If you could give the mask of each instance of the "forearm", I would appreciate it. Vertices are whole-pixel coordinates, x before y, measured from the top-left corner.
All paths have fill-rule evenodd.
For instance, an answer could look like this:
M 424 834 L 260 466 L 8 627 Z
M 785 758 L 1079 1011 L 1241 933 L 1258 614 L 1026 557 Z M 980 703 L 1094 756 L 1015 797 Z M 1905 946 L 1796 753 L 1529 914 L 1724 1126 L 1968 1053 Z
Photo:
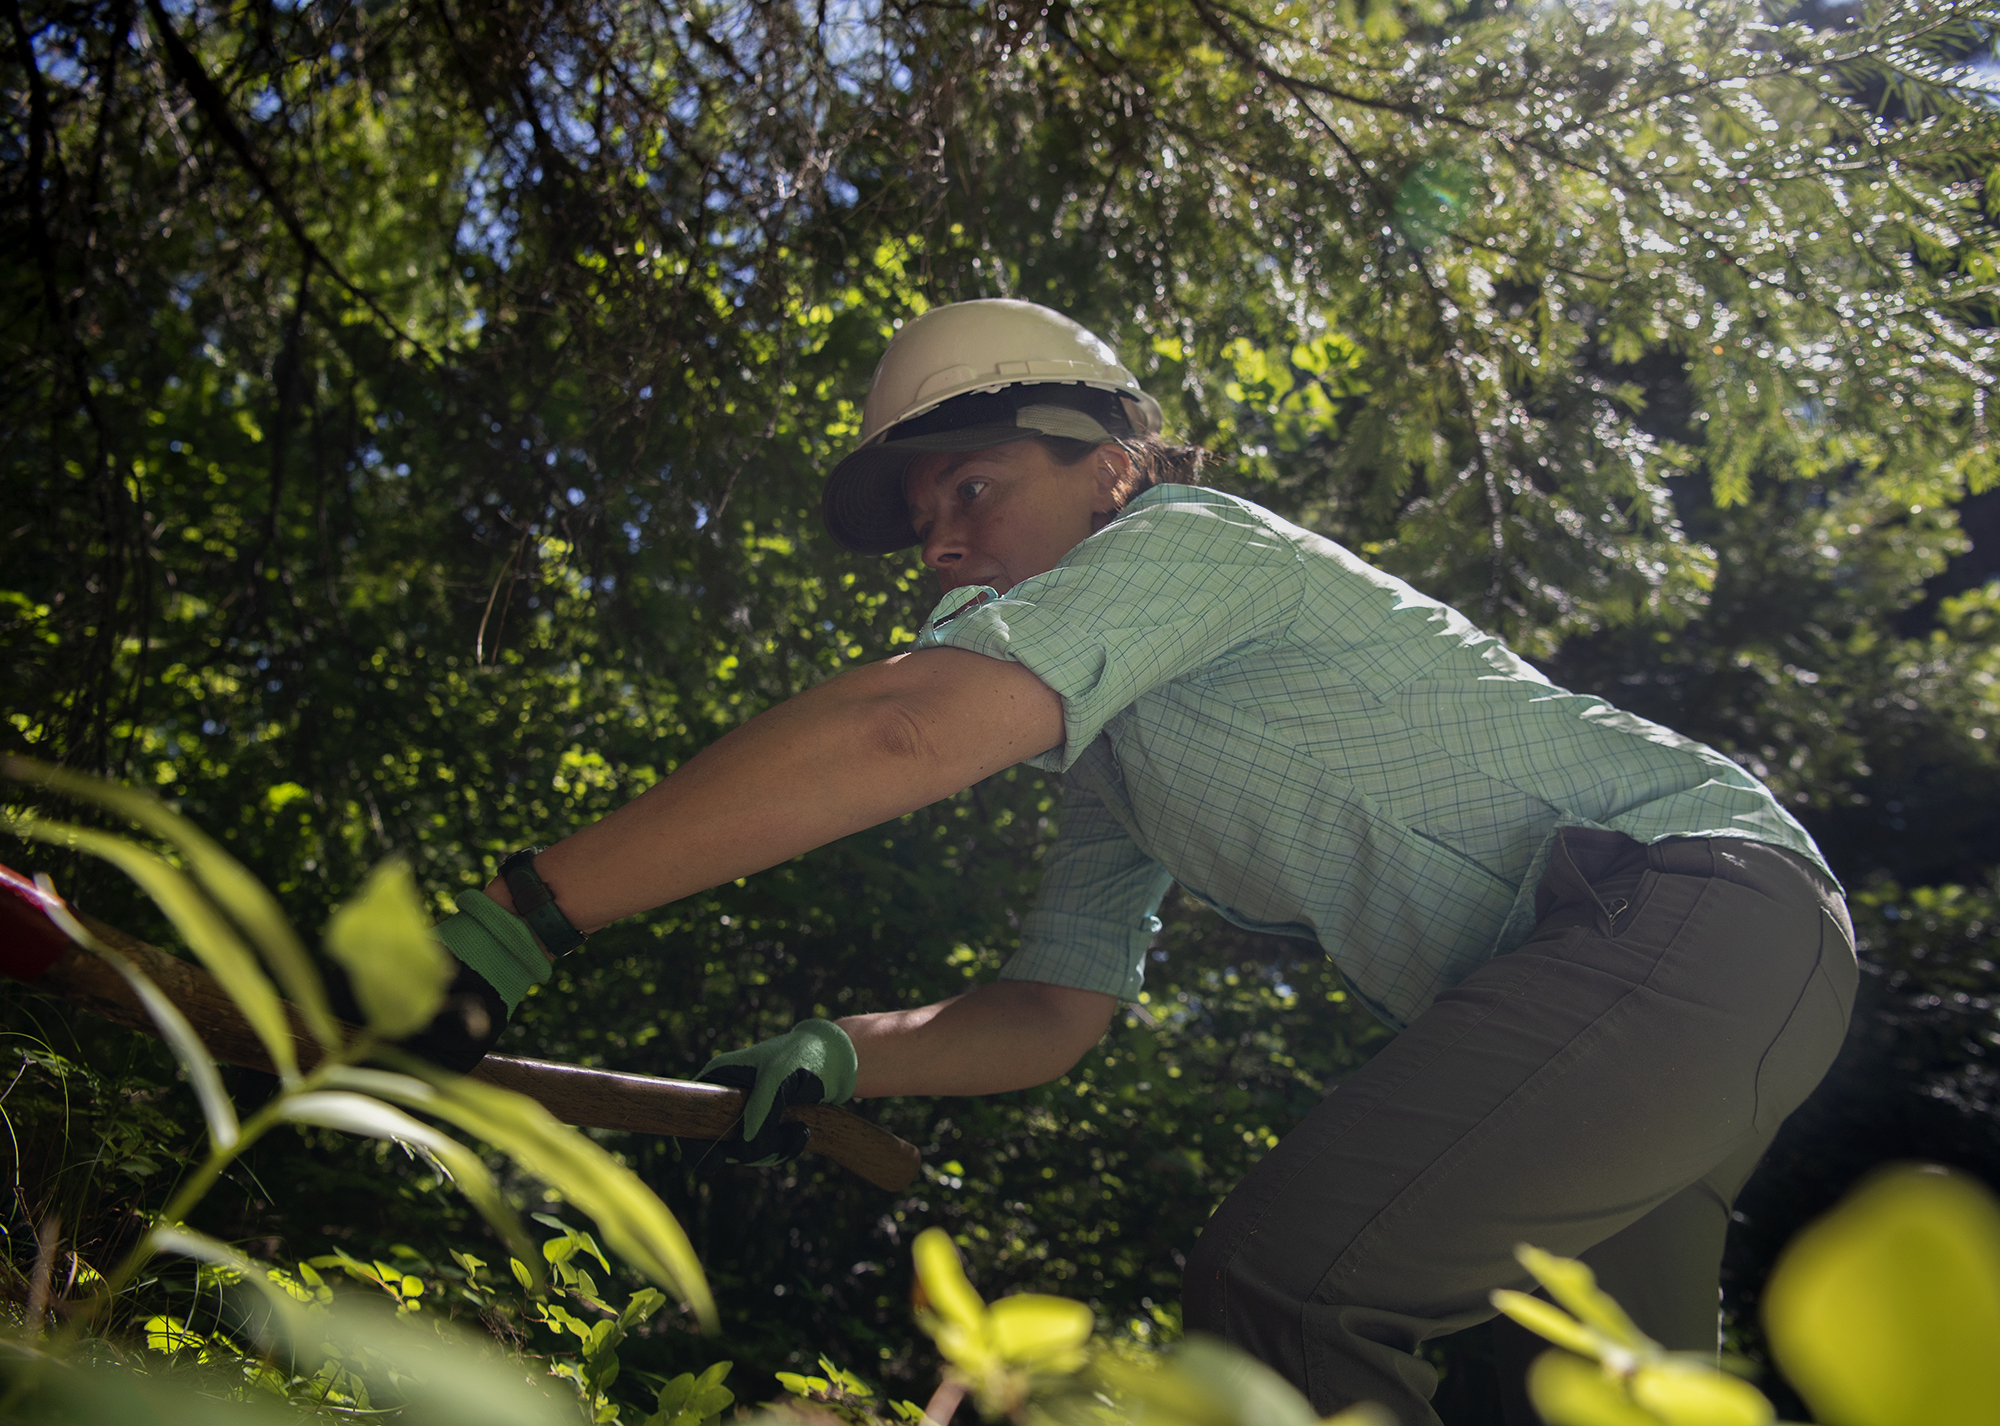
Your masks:
M 837 1022 L 853 1041 L 859 1058 L 858 1098 L 909 1095 L 971 1095 L 1001 1092 L 1045 1083 L 1062 1075 L 1101 1040 L 1118 1003 L 1114 996 L 1027 981 L 998 981 L 947 1001 L 915 1009 L 849 1017 Z
M 1019 666 L 956 650 L 934 650 L 856 669 L 765 712 L 715 743 L 636 800 L 539 855 L 535 868 L 572 924 L 584 931 L 757 871 L 935 801 L 1061 741 L 1061 699 Z M 510 906 L 505 887 L 496 881 L 487 893 Z

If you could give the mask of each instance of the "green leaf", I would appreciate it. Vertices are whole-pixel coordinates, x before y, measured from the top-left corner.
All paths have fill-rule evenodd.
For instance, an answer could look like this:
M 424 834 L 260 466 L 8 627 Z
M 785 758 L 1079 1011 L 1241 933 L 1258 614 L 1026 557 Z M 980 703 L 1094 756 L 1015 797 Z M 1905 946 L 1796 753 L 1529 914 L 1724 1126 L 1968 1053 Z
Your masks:
M 233 1247 L 182 1225 L 169 1225 L 154 1229 L 148 1241 L 153 1251 L 177 1254 L 233 1270 L 242 1281 L 257 1291 L 276 1318 L 279 1330 L 295 1335 L 305 1330 L 308 1319 L 303 1306 L 272 1279 L 270 1272 Z
M 1605 1344 L 1601 1337 L 1552 1304 L 1531 1295 L 1508 1289 L 1500 1289 L 1490 1293 L 1490 1300 L 1495 1307 L 1518 1323 L 1548 1340 L 1579 1355 L 1594 1358 L 1599 1357 Z
M 1170 1357 L 1171 1374 L 1198 1385 L 1206 1394 L 1232 1405 L 1235 1420 L 1246 1426 L 1299 1426 L 1318 1417 L 1302 1395 L 1268 1366 L 1230 1344 L 1214 1339 L 1196 1337 L 1181 1344 Z
M 1766 1322 L 1778 1364 L 1826 1426 L 1915 1426 L 1992 1420 L 2000 1388 L 2000 1204 L 1970 1178 L 1933 1169 L 1903 1169 L 1873 1180 L 1792 1241 L 1762 1297 Z
M 281 1100 L 278 1111 L 282 1119 L 420 1146 L 433 1155 L 484 1218 L 500 1233 L 514 1255 L 534 1260 L 532 1241 L 477 1154 L 455 1139 L 368 1094 L 334 1090 L 293 1094 Z M 366 1085 L 380 1092 L 386 1082 L 400 1077 L 364 1070 L 343 1070 L 338 1081 L 357 1087 Z
M 1705 1360 L 1676 1355 L 1638 1367 L 1630 1379 L 1629 1390 L 1632 1401 L 1671 1426 L 1767 1426 L 1776 1416 L 1770 1401 L 1750 1383 L 1724 1373 Z
M 500 1149 L 553 1187 L 596 1221 L 611 1249 L 690 1306 L 706 1331 L 718 1325 L 714 1303 L 693 1248 L 667 1207 L 633 1173 L 593 1141 L 555 1120 L 542 1106 L 518 1094 L 472 1080 L 447 1075 L 405 1055 L 399 1060 L 428 1079 L 342 1068 L 335 1077 L 338 1082 L 444 1118 Z
M 1577 1319 L 1617 1345 L 1634 1351 L 1657 1347 L 1641 1333 L 1621 1306 L 1597 1287 L 1591 1269 L 1580 1261 L 1559 1257 L 1525 1244 L 1518 1246 L 1515 1255 L 1559 1304 L 1570 1311 Z
M 276 991 L 236 931 L 188 876 L 154 853 L 122 837 L 26 814 L 7 817 L 5 825 L 17 835 L 82 850 L 112 863 L 134 880 L 166 913 L 188 945 L 239 1008 L 284 1080 L 297 1078 L 297 1061 L 291 1027 Z
M 625 1308 L 620 1311 L 618 1321 L 621 1328 L 631 1328 L 651 1318 L 666 1303 L 665 1295 L 653 1288 L 644 1288 L 632 1294 Z
M 347 970 L 355 996 L 372 1030 L 392 1041 L 413 1033 L 430 1022 L 442 1004 L 455 973 L 453 959 L 434 936 L 406 862 L 396 857 L 377 865 L 357 893 L 334 912 L 325 931 L 328 953 Z
M 1620 1379 L 1583 1358 L 1560 1351 L 1543 1352 L 1530 1366 L 1527 1383 L 1533 1406 L 1550 1426 L 1661 1426 L 1661 1419 L 1635 1404 L 1626 1393 Z
M 255 944 L 302 1015 L 311 1034 L 329 1049 L 338 1046 L 339 1038 L 318 971 L 281 907 L 260 881 L 197 826 L 150 794 L 27 759 L 10 756 L 0 760 L 0 772 L 117 811 L 179 850 L 200 885 Z
M 947 1323 L 967 1331 L 979 1331 L 985 1319 L 985 1305 L 966 1277 L 957 1251 L 948 1233 L 938 1228 L 930 1228 L 919 1234 L 913 1245 L 916 1274 L 930 1309 Z
M 173 1002 L 126 957 L 101 942 L 70 913 L 66 905 L 58 902 L 47 911 L 53 921 L 74 940 L 111 964 L 130 985 L 172 1049 L 200 1103 L 214 1147 L 218 1152 L 233 1148 L 240 1138 L 240 1126 L 233 1102 L 223 1086 L 214 1061 L 201 1039 Z
M 1645 353 L 1647 344 L 1644 333 L 1628 325 L 1619 324 L 1611 327 L 1609 333 L 1609 347 L 1611 359 L 1614 363 L 1623 365 L 1637 362 Z
M 1094 1314 L 1086 1304 L 1058 1297 L 1023 1293 L 1001 1299 L 989 1309 L 993 1345 L 1004 1360 L 1049 1371 L 1074 1371 L 1084 1363 L 1082 1349 L 1096 1326 Z

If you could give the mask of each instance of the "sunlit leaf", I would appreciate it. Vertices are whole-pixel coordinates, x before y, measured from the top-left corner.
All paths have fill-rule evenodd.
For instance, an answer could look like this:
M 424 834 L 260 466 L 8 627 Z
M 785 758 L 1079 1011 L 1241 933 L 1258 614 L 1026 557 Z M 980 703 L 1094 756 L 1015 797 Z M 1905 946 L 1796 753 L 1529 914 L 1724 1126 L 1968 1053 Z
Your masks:
M 406 862 L 392 858 L 377 866 L 357 893 L 335 911 L 325 931 L 328 953 L 347 970 L 352 988 L 370 1028 L 388 1039 L 401 1039 L 428 1024 L 442 1004 L 454 974 L 454 960 L 434 936 Z
M 1621 1306 L 1596 1286 L 1594 1274 L 1586 1264 L 1573 1259 L 1562 1258 L 1525 1244 L 1516 1247 L 1516 1257 L 1535 1277 L 1553 1298 L 1586 1326 L 1598 1332 L 1618 1346 L 1636 1350 L 1657 1346 L 1641 1333 Z
M 657 1195 L 599 1145 L 554 1119 L 542 1106 L 520 1095 L 471 1080 L 446 1075 L 405 1056 L 406 1066 L 434 1079 L 343 1068 L 330 1077 L 339 1085 L 384 1097 L 448 1120 L 497 1148 L 556 1189 L 597 1222 L 609 1247 L 654 1281 L 676 1293 L 708 1331 L 717 1324 L 714 1303 L 699 1262 L 681 1227 Z
M 1640 1366 L 1630 1378 L 1629 1391 L 1632 1400 L 1670 1426 L 1765 1426 L 1776 1416 L 1769 1400 L 1750 1383 L 1729 1375 L 1707 1363 L 1680 1356 L 1670 1356 L 1660 1361 Z
M 1229 1343 L 1212 1337 L 1195 1336 L 1182 1343 L 1169 1358 L 1169 1372 L 1200 1387 L 1209 1395 L 1228 1404 L 1241 1426 L 1301 1426 L 1318 1418 L 1303 1395 L 1272 1368 Z
M 1903 1169 L 1869 1182 L 1791 1242 L 1763 1295 L 1764 1315 L 1775 1355 L 1784 1372 L 1826 1426 L 1935 1426 L 1948 1422 L 1992 1421 L 2000 1396 L 2000 1209 L 1987 1191 L 1966 1177 L 1937 1170 Z
M 1605 1344 L 1602 1338 L 1552 1304 L 1528 1294 L 1501 1288 L 1489 1294 L 1491 1303 L 1506 1315 L 1544 1338 L 1580 1355 L 1597 1358 Z
M 172 1253 L 233 1270 L 239 1280 L 258 1294 L 272 1317 L 260 1334 L 266 1344 L 280 1336 L 295 1336 L 307 1330 L 303 1305 L 271 1279 L 268 1272 L 238 1249 L 183 1225 L 167 1225 L 154 1229 L 148 1242 L 155 1252 Z
M 425 1149 L 450 1173 L 452 1180 L 507 1243 L 512 1254 L 540 1266 L 532 1241 L 477 1154 L 446 1134 L 367 1094 L 335 1090 L 293 1094 L 280 1104 L 280 1113 L 285 1120 L 406 1143 Z M 369 1071 L 345 1071 L 345 1083 L 361 1077 L 377 1086 L 400 1077 Z M 410 1080 L 411 1085 L 423 1086 L 421 1081 Z
M 176 1056 L 202 1108 L 214 1147 L 220 1152 L 233 1148 L 240 1138 L 240 1126 L 232 1100 L 224 1088 L 214 1062 L 205 1045 L 175 1004 L 141 971 L 123 955 L 99 941 L 54 897 L 46 913 L 68 936 L 112 965 L 136 994 Z
M 1549 1426 L 1662 1426 L 1661 1420 L 1629 1399 L 1620 1380 L 1593 1362 L 1562 1351 L 1543 1352 L 1530 1366 L 1527 1383 L 1531 1401 Z
M 256 945 L 301 1013 L 314 1037 L 330 1048 L 339 1042 L 321 980 L 289 919 L 264 885 L 201 829 L 148 793 L 27 759 L 10 757 L 0 761 L 1 772 L 117 811 L 177 848 L 200 885 Z
M 235 1003 L 283 1077 L 296 1078 L 297 1064 L 292 1030 L 276 991 L 232 926 L 192 881 L 162 858 L 124 838 L 86 828 L 25 815 L 8 819 L 7 826 L 14 834 L 82 850 L 112 863 L 134 880 L 163 909 L 192 950 Z
M 1019 1294 L 998 1300 L 988 1310 L 993 1346 L 1004 1360 L 1056 1372 L 1072 1371 L 1083 1364 L 1082 1348 L 1094 1331 L 1095 1317 L 1088 1305 L 1072 1300 L 1039 1294 Z
M 938 1228 L 929 1228 L 917 1236 L 912 1248 L 917 1279 L 931 1310 L 946 1323 L 967 1331 L 977 1331 L 984 1321 L 985 1305 L 966 1277 L 958 1252 L 948 1233 Z

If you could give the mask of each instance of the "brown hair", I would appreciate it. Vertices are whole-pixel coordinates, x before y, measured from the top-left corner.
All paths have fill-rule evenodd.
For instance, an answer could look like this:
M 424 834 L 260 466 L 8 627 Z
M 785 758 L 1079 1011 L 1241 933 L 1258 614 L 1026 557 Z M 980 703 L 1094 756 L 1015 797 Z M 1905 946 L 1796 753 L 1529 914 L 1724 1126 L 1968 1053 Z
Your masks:
M 1115 445 L 1127 455 L 1131 468 L 1114 492 L 1117 512 L 1143 491 L 1161 484 L 1200 484 L 1200 470 L 1210 454 L 1204 448 L 1192 445 L 1171 445 L 1152 439 L 1121 439 L 1099 443 L 1062 437 L 1046 436 L 1035 438 L 1057 464 L 1066 468 L 1081 463 L 1103 444 Z

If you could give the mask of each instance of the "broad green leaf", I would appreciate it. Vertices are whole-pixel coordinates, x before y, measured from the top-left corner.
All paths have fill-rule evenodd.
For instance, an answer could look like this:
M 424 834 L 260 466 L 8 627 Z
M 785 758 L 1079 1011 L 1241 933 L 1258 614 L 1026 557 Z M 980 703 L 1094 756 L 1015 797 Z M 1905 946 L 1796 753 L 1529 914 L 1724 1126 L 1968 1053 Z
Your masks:
M 706 1331 L 717 1326 L 715 1306 L 698 1259 L 679 1224 L 657 1195 L 599 1145 L 554 1119 L 542 1106 L 517 1094 L 475 1081 L 443 1074 L 405 1055 L 400 1061 L 435 1080 L 343 1068 L 330 1078 L 336 1083 L 396 1101 L 449 1121 L 491 1144 L 556 1189 L 597 1222 L 609 1247 L 654 1281 L 676 1293 L 693 1310 Z
M 1090 1380 L 1097 1389 L 1118 1403 L 1127 1419 L 1137 1419 L 1163 1426 L 1234 1426 L 1236 1416 L 1229 1404 L 1187 1373 L 1173 1369 L 1168 1358 L 1161 1356 L 1130 1358 L 1102 1354 L 1090 1365 Z M 1303 1426 L 1303 1422 L 1286 1421 L 1276 1426 Z M 1312 1420 L 1309 1408 L 1304 1421 Z
M 644 1288 L 632 1294 L 625 1308 L 621 1310 L 617 1319 L 620 1327 L 631 1328 L 649 1319 L 666 1303 L 665 1295 L 653 1288 Z
M 1083 1347 L 1094 1331 L 1095 1316 L 1087 1304 L 1042 1294 L 1016 1294 L 993 1303 L 988 1312 L 993 1346 L 1004 1360 L 1053 1372 L 1071 1372 L 1083 1365 Z
M 1967 1177 L 1930 1169 L 1902 1169 L 1866 1184 L 1791 1242 L 1763 1296 L 1765 1320 L 1777 1362 L 1825 1426 L 1920 1426 L 1994 1420 L 2000 1391 L 2000 1210 L 1991 1194 Z
M 430 1022 L 443 1002 L 455 972 L 453 959 L 434 936 L 407 864 L 395 857 L 376 866 L 355 896 L 336 909 L 325 930 L 328 953 L 347 970 L 356 999 L 371 1029 L 392 1041 L 413 1033 Z
M 431 1152 L 466 1197 L 503 1238 L 513 1255 L 539 1266 L 540 1260 L 526 1231 L 477 1154 L 462 1143 L 370 1095 L 341 1089 L 294 1094 L 282 1101 L 279 1113 L 287 1121 L 337 1129 L 346 1132 L 407 1143 Z M 381 1092 L 385 1083 L 400 1077 L 364 1070 L 343 1070 L 329 1080 Z M 538 1273 L 529 1284 L 539 1288 L 541 1281 Z
M 1318 1417 L 1298 1390 L 1268 1366 L 1234 1346 L 1218 1339 L 1197 1336 L 1182 1343 L 1169 1358 L 1170 1375 L 1198 1386 L 1206 1395 L 1229 1405 L 1234 1420 L 1244 1426 L 1304 1426 Z
M 938 1228 L 930 1228 L 919 1234 L 912 1247 L 917 1278 L 930 1307 L 945 1323 L 965 1331 L 978 1332 L 985 1321 L 985 1305 L 965 1276 L 959 1255 L 947 1232 Z
M 285 1080 L 298 1076 L 293 1034 L 278 994 L 236 931 L 188 876 L 155 854 L 120 836 L 31 816 L 10 817 L 5 824 L 14 834 L 82 850 L 112 863 L 134 880 L 165 912 L 195 954 L 233 1000 Z
M 232 1100 L 224 1088 L 211 1054 L 177 1006 L 142 972 L 123 955 L 100 941 L 68 911 L 67 906 L 59 903 L 49 909 L 50 918 L 73 939 L 112 965 L 132 988 L 174 1052 L 202 1108 L 214 1148 L 219 1152 L 233 1148 L 240 1138 L 240 1126 Z
M 1531 1401 L 1549 1426 L 1662 1426 L 1661 1419 L 1634 1403 L 1626 1393 L 1620 1379 L 1594 1363 L 1562 1351 L 1543 1352 L 1530 1366 L 1527 1384 Z
M 1525 1244 L 1516 1248 L 1516 1256 L 1559 1304 L 1570 1311 L 1576 1318 L 1617 1345 L 1636 1351 L 1657 1346 L 1640 1332 L 1622 1307 L 1613 1299 L 1596 1287 L 1594 1273 L 1581 1261 L 1559 1257 Z
M 387 1303 L 337 1301 L 323 1319 L 312 1322 L 309 1331 L 285 1344 L 302 1357 L 311 1357 L 325 1343 L 338 1352 L 343 1365 L 369 1379 L 375 1392 L 402 1405 L 402 1419 L 431 1426 L 576 1426 L 575 1398 L 566 1387 L 530 1375 L 494 1342 L 460 1332 L 436 1317 L 417 1330 L 394 1314 Z
M 1490 1293 L 1490 1300 L 1495 1307 L 1518 1323 L 1548 1340 L 1579 1355 L 1597 1358 L 1605 1344 L 1602 1338 L 1554 1305 L 1532 1295 L 1501 1288 Z
M 172 1253 L 233 1270 L 241 1280 L 260 1295 L 275 1319 L 275 1334 L 296 1336 L 305 1330 L 307 1321 L 304 1306 L 273 1279 L 267 1270 L 236 1248 L 182 1225 L 169 1225 L 154 1229 L 148 1243 L 154 1252 Z M 273 1332 L 259 1333 L 268 1340 Z
M 727 1360 L 710 1365 L 700 1376 L 685 1372 L 663 1384 L 658 1391 L 656 1413 L 647 1419 L 662 1426 L 697 1426 L 717 1416 L 735 1402 L 735 1393 L 720 1383 L 734 1365 Z M 803 1377 L 796 1374 L 778 1373 L 780 1384 L 793 1394 L 804 1395 L 813 1390 L 826 1391 L 832 1384 L 824 1379 Z
M 312 1035 L 330 1049 L 340 1041 L 320 977 L 293 927 L 274 897 L 248 870 L 191 821 L 167 807 L 152 794 L 20 757 L 0 759 L 0 772 L 117 811 L 177 848 L 200 885 L 252 940 L 302 1014 Z
M 145 1325 L 146 1345 L 150 1350 L 169 1355 L 183 1350 L 204 1348 L 209 1340 L 201 1334 L 192 1330 L 178 1318 L 158 1314 L 148 1319 Z
M 1643 1365 L 1633 1373 L 1628 1387 L 1633 1401 L 1671 1426 L 1767 1426 L 1776 1416 L 1770 1402 L 1752 1384 L 1727 1374 L 1705 1361 L 1671 1355 L 1660 1361 Z

